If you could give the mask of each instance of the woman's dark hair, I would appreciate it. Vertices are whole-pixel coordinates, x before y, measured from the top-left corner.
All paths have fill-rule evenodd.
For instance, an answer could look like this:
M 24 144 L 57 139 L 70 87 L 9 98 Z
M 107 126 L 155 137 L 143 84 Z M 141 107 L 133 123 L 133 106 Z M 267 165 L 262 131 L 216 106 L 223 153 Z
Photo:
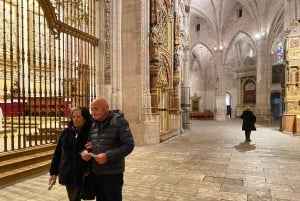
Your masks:
M 81 112 L 81 114 L 85 120 L 85 125 L 90 125 L 92 122 L 92 117 L 88 109 L 89 108 L 83 107 L 75 107 L 71 109 L 71 116 L 75 110 L 80 110 Z M 68 124 L 69 126 L 73 126 L 73 121 L 72 118 Z

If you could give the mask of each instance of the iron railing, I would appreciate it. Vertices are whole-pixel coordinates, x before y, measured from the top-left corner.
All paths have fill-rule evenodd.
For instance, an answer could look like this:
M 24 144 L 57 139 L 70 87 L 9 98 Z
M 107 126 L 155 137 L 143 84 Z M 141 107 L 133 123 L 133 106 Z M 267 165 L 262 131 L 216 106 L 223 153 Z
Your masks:
M 84 106 L 88 107 L 91 100 L 95 95 L 95 51 L 98 41 L 95 37 L 95 0 L 74 0 L 70 1 L 58 0 L 0 0 L 0 126 L 0 152 L 2 152 L 55 142 L 61 130 L 65 127 L 65 123 L 69 120 L 69 111 L 72 106 Z

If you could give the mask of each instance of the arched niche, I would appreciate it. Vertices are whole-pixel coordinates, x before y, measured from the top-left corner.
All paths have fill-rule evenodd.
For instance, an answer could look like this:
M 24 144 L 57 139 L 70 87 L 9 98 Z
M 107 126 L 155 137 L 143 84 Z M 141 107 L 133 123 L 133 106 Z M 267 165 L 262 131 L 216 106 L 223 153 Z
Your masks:
M 254 80 L 250 78 L 244 81 L 243 88 L 243 103 L 244 105 L 251 104 L 255 104 L 256 102 L 256 85 L 255 80 Z
M 238 103 L 236 107 L 236 116 L 240 116 L 243 110 L 247 107 L 252 108 L 250 109 L 255 109 L 256 99 L 256 65 L 251 65 L 253 66 L 249 66 L 245 67 L 238 71 L 237 76 L 238 96 Z
M 200 99 L 202 98 L 195 93 L 194 96 L 191 97 L 192 105 L 192 112 L 199 112 L 200 110 Z

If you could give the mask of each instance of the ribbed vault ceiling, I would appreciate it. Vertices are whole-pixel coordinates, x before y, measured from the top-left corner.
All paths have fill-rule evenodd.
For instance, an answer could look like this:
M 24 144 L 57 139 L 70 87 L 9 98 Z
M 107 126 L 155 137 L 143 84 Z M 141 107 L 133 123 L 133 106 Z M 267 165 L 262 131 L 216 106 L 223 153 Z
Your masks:
M 216 31 L 221 31 L 227 17 L 232 10 L 233 7 L 238 3 L 240 3 L 256 21 L 260 32 L 263 29 L 269 29 L 273 20 L 278 13 L 278 11 L 283 5 L 284 0 L 191 0 L 191 12 L 196 16 L 202 17 L 206 19 L 215 27 Z
M 239 51 L 238 55 L 243 59 L 251 52 L 255 55 L 255 46 L 253 42 L 255 35 L 247 35 L 238 33 L 232 33 L 232 41 L 223 41 L 224 31 L 226 28 L 226 23 L 228 23 L 228 19 L 232 16 L 232 12 L 237 12 L 233 9 L 239 7 L 246 11 L 251 17 L 251 19 L 254 23 L 252 34 L 255 33 L 266 33 L 273 32 L 271 39 L 278 37 L 279 33 L 274 33 L 282 30 L 282 26 L 277 24 L 281 17 L 285 0 L 190 0 L 190 22 L 196 22 L 203 18 L 206 22 L 202 28 L 208 28 L 213 31 L 207 36 L 213 38 L 207 43 L 204 45 L 208 46 L 214 42 L 216 47 L 223 46 L 223 44 L 227 44 L 227 52 L 231 51 L 230 48 L 235 50 L 233 51 Z M 196 55 L 199 61 L 199 53 L 204 49 L 201 43 L 203 35 L 202 35 L 195 41 L 191 41 L 191 46 L 193 47 L 194 57 Z M 209 50 L 214 50 L 211 46 Z M 275 27 L 279 25 L 279 29 Z M 194 27 L 190 27 L 192 31 Z

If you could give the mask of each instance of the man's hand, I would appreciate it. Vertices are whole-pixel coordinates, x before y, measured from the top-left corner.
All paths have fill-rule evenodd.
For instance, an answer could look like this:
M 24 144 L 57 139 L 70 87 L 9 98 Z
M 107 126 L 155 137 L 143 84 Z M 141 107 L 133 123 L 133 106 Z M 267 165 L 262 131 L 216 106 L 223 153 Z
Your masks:
M 92 149 L 92 144 L 89 140 L 85 145 L 85 148 L 88 149 Z
M 95 156 L 95 160 L 100 164 L 105 164 L 107 161 L 106 153 L 101 153 Z

